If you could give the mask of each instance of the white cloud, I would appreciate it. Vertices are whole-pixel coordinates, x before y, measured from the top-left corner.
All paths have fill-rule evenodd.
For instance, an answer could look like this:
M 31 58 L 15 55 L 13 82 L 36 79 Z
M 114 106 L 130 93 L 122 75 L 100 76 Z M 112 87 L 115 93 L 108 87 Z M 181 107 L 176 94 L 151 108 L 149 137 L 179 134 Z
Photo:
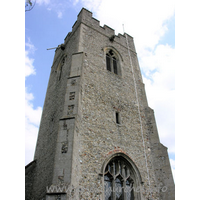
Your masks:
M 32 75 L 30 74 L 35 74 L 35 70 L 33 65 L 34 59 L 30 58 L 29 59 L 28 51 L 25 51 L 25 77 Z
M 81 0 L 82 4 L 89 10 L 96 12 L 98 11 L 98 10 L 101 6 L 101 4 L 105 1 L 101 0 L 94 0 L 96 1 L 92 0 Z M 107 2 L 108 3 L 111 1 Z M 76 1 L 78 0 L 74 0 Z
M 45 6 L 48 11 L 52 11 L 56 13 L 58 18 L 60 19 L 62 18 L 64 13 L 66 12 L 66 8 L 68 8 L 72 6 L 73 3 L 73 7 L 74 6 L 80 1 L 78 0 L 72 2 L 72 0 L 67 1 L 55 0 L 39 0 L 37 1 L 38 5 L 43 6 Z M 70 1 L 71 3 L 70 5 Z
M 154 109 L 155 113 L 158 130 L 161 142 L 168 147 L 168 153 L 174 153 L 175 151 L 175 109 L 175 63 L 174 58 L 175 54 L 175 50 L 168 45 L 158 45 L 154 52 L 150 52 L 142 57 L 140 59 L 140 64 L 143 71 L 144 76 L 144 80 L 149 106 Z
M 42 108 L 40 107 L 34 108 L 32 103 L 31 102 L 33 99 L 33 95 L 32 93 L 28 93 L 26 88 L 25 97 L 25 144 L 26 152 L 25 163 L 27 164 L 33 160 L 33 157 L 36 143 L 38 131 L 40 121 L 42 110 Z
M 34 125 L 33 125 L 30 123 L 25 119 L 25 165 L 26 165 L 32 161 L 33 161 L 35 147 L 37 139 L 38 127 Z
M 63 13 L 60 11 L 58 11 L 57 14 L 58 18 L 62 18 Z
M 28 122 L 36 126 L 38 126 L 40 122 L 40 118 L 39 118 L 41 115 L 42 108 L 41 107 L 37 107 L 36 110 L 31 102 L 34 98 L 33 94 L 27 92 L 27 88 L 26 87 L 25 94 L 25 114 L 27 122 Z
M 26 50 L 25 51 L 25 77 L 32 75 L 36 74 L 35 73 L 35 70 L 33 65 L 34 59 L 32 58 L 30 58 L 30 54 L 33 54 L 36 49 L 35 48 L 33 44 L 31 43 L 29 38 L 28 37 L 28 42 L 25 43 Z
M 100 1 L 98 0 L 94 1 L 88 0 L 81 0 L 82 4 L 93 12 L 95 17 L 100 21 L 101 25 L 105 24 L 115 29 L 116 33 L 123 33 L 123 29 L 122 24 L 124 24 L 125 32 L 126 32 L 134 37 L 136 43 L 136 47 L 139 54 L 145 48 L 154 49 L 155 45 L 159 42 L 160 38 L 164 35 L 167 30 L 167 28 L 164 22 L 172 17 L 174 13 L 174 0 L 165 1 L 167 0 L 154 0 L 150 1 L 146 0 L 137 1 L 129 0 L 124 0 L 123 3 L 121 1 L 109 0 L 110 1 L 104 0 Z
M 42 4 L 46 5 L 49 5 L 51 0 L 37 0 L 37 3 L 40 5 L 44 5 Z
M 37 138 L 38 129 L 40 121 L 42 110 L 42 108 L 40 107 L 34 108 L 32 101 L 34 100 L 34 95 L 28 91 L 28 87 L 26 87 L 25 90 L 25 150 L 26 154 L 25 159 L 25 164 L 27 164 L 33 160 L 34 151 Z M 29 38 L 28 41 L 25 45 L 26 45 L 25 56 L 25 76 L 26 78 L 31 75 L 35 75 L 36 74 L 35 70 L 36 71 L 33 64 L 34 60 L 34 59 L 30 57 L 30 54 L 33 54 L 35 50 L 36 50 L 34 46 L 31 42 Z
M 72 2 L 73 6 L 74 6 L 78 5 L 76 4 L 79 3 L 79 0 L 69 0 Z

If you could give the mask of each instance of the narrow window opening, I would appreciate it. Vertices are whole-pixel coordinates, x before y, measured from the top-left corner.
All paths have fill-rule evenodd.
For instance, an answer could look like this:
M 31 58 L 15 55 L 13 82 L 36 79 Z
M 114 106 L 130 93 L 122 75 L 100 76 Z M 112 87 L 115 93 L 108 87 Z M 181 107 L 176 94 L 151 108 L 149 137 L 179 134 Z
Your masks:
M 109 55 L 106 55 L 106 62 L 107 70 L 111 71 L 111 64 Z
M 69 99 L 70 100 L 74 100 L 75 98 L 75 92 L 70 92 Z
M 65 63 L 65 56 L 60 63 L 59 65 L 60 65 L 58 68 L 57 72 L 59 73 L 57 75 L 58 77 L 59 82 L 61 79 L 62 70 L 63 66 Z
M 120 124 L 119 118 L 119 114 L 120 113 L 116 112 L 116 123 L 119 124 Z
M 73 114 L 74 105 L 69 105 L 68 108 L 67 115 L 69 115 Z
M 106 66 L 107 70 L 114 73 L 115 74 L 119 75 L 120 71 L 119 64 L 119 60 L 115 52 L 114 54 L 114 51 L 110 50 L 109 50 L 106 54 Z
M 65 120 L 63 126 L 64 130 L 67 130 L 67 125 Z
M 117 62 L 115 57 L 113 57 L 113 65 L 114 73 L 117 74 L 118 74 L 117 69 Z

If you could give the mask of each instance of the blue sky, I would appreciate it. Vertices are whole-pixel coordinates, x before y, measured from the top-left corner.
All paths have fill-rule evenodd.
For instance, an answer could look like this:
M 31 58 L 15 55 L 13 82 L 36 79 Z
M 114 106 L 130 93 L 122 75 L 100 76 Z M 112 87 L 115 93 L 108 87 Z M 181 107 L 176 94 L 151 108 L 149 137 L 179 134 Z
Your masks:
M 145 85 L 149 106 L 154 109 L 158 130 L 161 142 L 168 148 L 172 170 L 175 178 L 175 113 L 175 64 L 174 59 L 175 49 L 175 24 L 174 1 L 170 0 L 152 0 L 151 2 L 147 0 L 124 0 L 122 4 L 112 0 L 69 0 L 65 1 L 59 0 L 38 0 L 34 8 L 30 11 L 25 13 L 25 37 L 26 63 L 25 67 L 26 87 L 26 105 L 25 109 L 26 119 L 26 153 L 25 164 L 28 164 L 33 158 L 39 124 L 48 82 L 50 72 L 55 50 L 47 50 L 47 48 L 56 47 L 63 42 L 68 32 L 70 32 L 82 7 L 84 7 L 93 12 L 93 17 L 99 20 L 102 26 L 105 24 L 116 30 L 115 34 L 123 33 L 122 23 L 124 24 L 125 32 L 134 37 L 134 40 Z M 114 4 L 114 9 L 110 9 Z

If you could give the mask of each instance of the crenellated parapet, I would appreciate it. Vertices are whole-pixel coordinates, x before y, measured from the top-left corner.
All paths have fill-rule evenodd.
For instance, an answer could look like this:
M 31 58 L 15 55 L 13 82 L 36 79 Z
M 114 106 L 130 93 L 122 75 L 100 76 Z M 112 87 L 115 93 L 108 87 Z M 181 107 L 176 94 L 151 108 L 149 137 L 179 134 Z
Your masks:
M 115 30 L 106 25 L 100 26 L 99 20 L 94 19 L 91 12 L 83 8 L 80 12 L 75 23 L 62 44 L 57 46 L 52 66 L 44 104 L 34 159 L 26 168 L 26 200 L 37 199 L 53 200 L 58 199 L 64 200 L 73 199 L 122 199 L 126 200 L 130 199 L 141 200 L 153 199 L 174 200 L 174 184 L 167 152 L 167 148 L 160 143 L 153 110 L 149 108 L 138 60 L 135 50 L 133 38 L 127 33 L 115 35 Z
M 126 48 L 127 48 L 127 39 L 128 41 L 128 42 L 130 50 L 136 53 L 135 46 L 133 41 L 133 37 L 124 32 L 123 36 L 120 32 L 118 35 L 115 35 L 115 30 L 105 24 L 103 27 L 100 25 L 100 21 L 94 18 L 93 17 L 92 12 L 91 12 L 84 8 L 82 8 L 82 9 L 77 17 L 77 20 L 72 27 L 72 32 L 69 32 L 66 37 L 65 40 L 65 44 L 67 44 L 67 43 L 73 34 L 80 25 L 81 23 L 95 30 L 105 36 L 109 38 L 108 39 L 114 38 L 113 41 L 111 39 L 110 41 L 118 43 Z

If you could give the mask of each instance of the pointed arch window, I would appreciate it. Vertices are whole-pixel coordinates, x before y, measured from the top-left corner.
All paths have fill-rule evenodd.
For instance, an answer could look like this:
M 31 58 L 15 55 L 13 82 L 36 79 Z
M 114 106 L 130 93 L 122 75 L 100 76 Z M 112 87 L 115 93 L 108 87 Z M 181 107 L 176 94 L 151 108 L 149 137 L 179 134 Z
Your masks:
M 113 50 L 109 50 L 106 54 L 106 64 L 107 70 L 112 72 L 116 74 L 119 74 L 119 61 L 116 54 L 115 54 Z
M 58 65 L 57 70 L 55 71 L 57 74 L 57 80 L 59 80 L 59 82 L 61 78 L 63 65 L 65 64 L 66 58 L 68 56 L 64 55 L 66 56 L 63 56 L 59 64 Z
M 118 157 L 113 157 L 107 165 L 104 172 L 104 196 L 105 200 L 138 200 L 140 199 L 139 194 L 134 194 L 134 188 L 136 188 L 136 182 L 134 173 L 132 168 L 130 164 L 127 160 L 120 156 L 116 156 Z

